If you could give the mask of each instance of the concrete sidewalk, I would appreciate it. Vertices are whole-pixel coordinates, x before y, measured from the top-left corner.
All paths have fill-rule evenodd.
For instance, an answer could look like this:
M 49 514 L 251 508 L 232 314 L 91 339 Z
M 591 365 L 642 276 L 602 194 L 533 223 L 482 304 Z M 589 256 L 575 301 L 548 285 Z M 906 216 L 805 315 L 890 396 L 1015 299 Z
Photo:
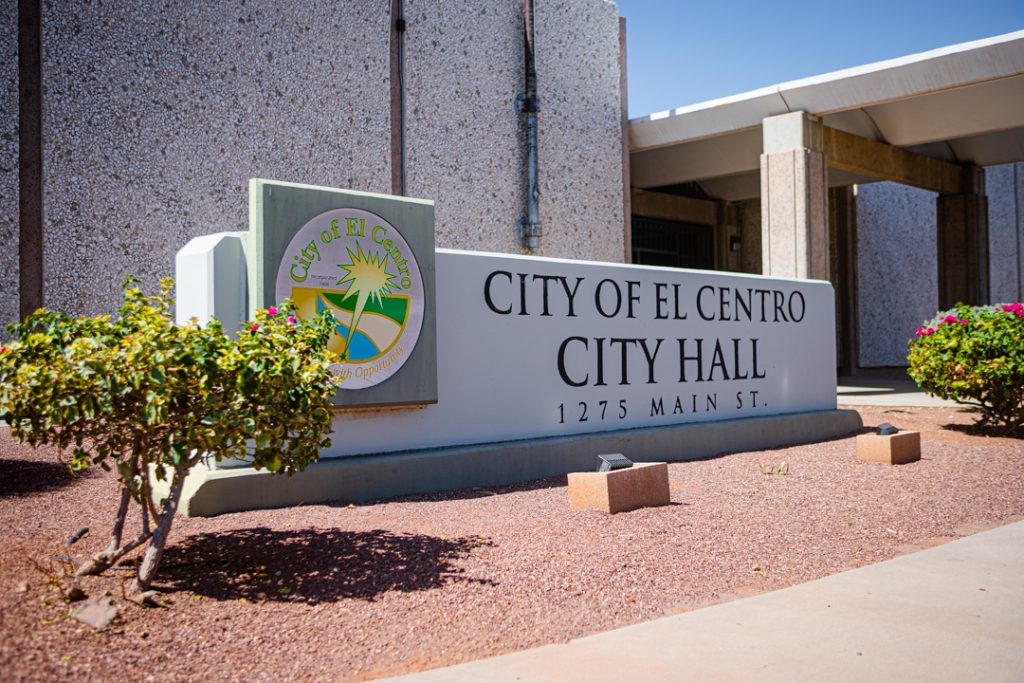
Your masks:
M 394 679 L 408 683 L 502 681 L 575 683 L 609 681 L 780 681 L 1003 681 L 1024 682 L 1024 522 L 1019 522 L 916 553 L 789 588 L 572 641 Z
M 855 406 L 860 405 L 894 407 L 960 407 L 957 403 L 932 396 L 925 393 L 912 381 L 903 368 L 873 368 L 858 370 L 857 375 L 838 377 L 837 400 L 839 405 Z

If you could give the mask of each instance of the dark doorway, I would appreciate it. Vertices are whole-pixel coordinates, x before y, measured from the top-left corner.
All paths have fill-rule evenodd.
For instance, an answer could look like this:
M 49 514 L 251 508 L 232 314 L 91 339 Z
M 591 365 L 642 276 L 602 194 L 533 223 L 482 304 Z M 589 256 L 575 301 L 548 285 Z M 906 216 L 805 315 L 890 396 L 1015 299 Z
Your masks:
M 714 239 L 712 226 L 699 224 L 657 219 L 632 215 L 632 256 L 634 264 L 650 265 L 709 270 L 714 268 Z

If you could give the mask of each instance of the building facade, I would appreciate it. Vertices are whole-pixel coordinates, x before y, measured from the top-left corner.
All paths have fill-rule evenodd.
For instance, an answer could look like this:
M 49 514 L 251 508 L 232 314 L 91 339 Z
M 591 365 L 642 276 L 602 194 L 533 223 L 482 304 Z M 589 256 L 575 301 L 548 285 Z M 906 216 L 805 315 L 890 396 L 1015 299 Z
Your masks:
M 363 0 L 308 3 L 268 0 L 150 3 L 61 0 L 38 3 L 40 66 L 33 72 L 18 61 L 19 45 L 32 46 L 32 36 L 15 2 L 0 7 L 0 290 L 0 321 L 17 319 L 20 301 L 41 285 L 41 304 L 73 313 L 96 314 L 114 309 L 123 277 L 131 273 L 150 285 L 173 274 L 174 253 L 195 236 L 247 228 L 247 180 L 256 177 L 426 198 L 436 201 L 437 244 L 448 248 L 524 253 L 517 231 L 527 205 L 527 157 L 524 118 L 516 105 L 525 89 L 524 5 L 522 1 Z M 602 0 L 535 3 L 533 48 L 537 91 L 539 208 L 543 234 L 534 254 L 578 259 L 623 261 L 624 244 L 620 27 L 615 4 Z M 38 90 L 43 94 L 40 121 L 19 114 L 19 98 Z M 19 252 L 41 252 L 28 262 L 33 272 L 19 272 Z M 42 165 L 42 180 L 34 182 L 32 169 Z

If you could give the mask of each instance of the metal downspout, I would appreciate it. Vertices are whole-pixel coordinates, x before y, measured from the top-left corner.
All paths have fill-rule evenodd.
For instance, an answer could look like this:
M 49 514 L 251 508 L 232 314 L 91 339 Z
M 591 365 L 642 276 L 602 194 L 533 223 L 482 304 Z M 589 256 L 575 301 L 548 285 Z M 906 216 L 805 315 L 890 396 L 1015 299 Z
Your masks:
M 404 16 L 404 0 L 392 0 L 392 6 L 391 69 L 391 151 L 392 173 L 392 194 L 405 196 L 407 192 L 406 125 L 405 96 L 405 42 L 406 22 Z
M 517 109 L 525 117 L 526 131 L 527 163 L 527 215 L 519 221 L 519 238 L 524 247 L 530 250 L 539 249 L 542 230 L 539 215 L 538 159 L 538 130 L 537 113 L 539 109 L 536 87 L 536 75 L 534 51 L 534 0 L 524 0 L 523 5 L 524 14 L 525 58 L 525 90 L 517 100 Z

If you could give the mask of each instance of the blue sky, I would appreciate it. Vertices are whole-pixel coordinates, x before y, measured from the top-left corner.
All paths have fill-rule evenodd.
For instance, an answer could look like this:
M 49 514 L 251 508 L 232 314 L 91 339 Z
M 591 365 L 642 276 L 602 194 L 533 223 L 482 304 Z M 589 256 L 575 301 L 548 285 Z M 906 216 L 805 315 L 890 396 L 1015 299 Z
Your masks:
M 743 92 L 786 81 L 1024 29 L 1024 0 L 923 1 L 919 0 L 820 0 L 813 2 L 786 0 L 741 1 L 713 0 L 671 2 L 667 0 L 616 0 L 620 15 L 626 17 L 630 118 L 635 118 L 659 111 Z

